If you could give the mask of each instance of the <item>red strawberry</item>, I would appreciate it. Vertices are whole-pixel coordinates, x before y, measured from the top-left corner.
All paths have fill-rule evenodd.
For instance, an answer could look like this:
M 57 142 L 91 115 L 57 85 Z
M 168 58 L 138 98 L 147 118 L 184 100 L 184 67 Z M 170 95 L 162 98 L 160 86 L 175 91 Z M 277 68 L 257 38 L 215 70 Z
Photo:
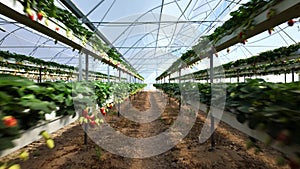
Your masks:
M 293 26 L 295 22 L 294 21 L 293 19 L 292 19 L 288 21 L 288 26 Z
M 243 32 L 240 32 L 239 34 L 239 38 L 242 39 L 243 37 Z
M 43 15 L 42 12 L 38 12 L 37 16 L 40 21 L 43 19 Z
M 30 8 L 26 8 L 25 10 L 29 18 L 33 21 L 34 21 L 34 17 L 33 13 Z
M 100 110 L 103 116 L 107 115 L 106 114 L 105 108 L 103 107 L 101 108 L 100 109 Z
M 13 127 L 17 125 L 17 120 L 12 116 L 4 116 L 2 119 L 3 122 L 5 126 L 9 127 Z
M 34 15 L 32 14 L 28 14 L 28 16 L 33 22 L 34 20 Z
M 55 29 L 56 31 L 60 31 L 58 30 L 61 28 L 57 27 Z
M 89 116 L 89 119 L 93 121 L 95 120 L 95 116 L 94 115 L 90 115 L 92 116 Z
M 96 122 L 93 120 L 94 121 L 90 121 L 90 123 L 89 123 L 91 127 L 95 127 L 96 126 Z
M 110 105 L 107 107 L 111 109 L 113 106 L 112 104 L 108 104 Z
M 244 40 L 241 42 L 245 45 L 246 44 L 246 40 Z

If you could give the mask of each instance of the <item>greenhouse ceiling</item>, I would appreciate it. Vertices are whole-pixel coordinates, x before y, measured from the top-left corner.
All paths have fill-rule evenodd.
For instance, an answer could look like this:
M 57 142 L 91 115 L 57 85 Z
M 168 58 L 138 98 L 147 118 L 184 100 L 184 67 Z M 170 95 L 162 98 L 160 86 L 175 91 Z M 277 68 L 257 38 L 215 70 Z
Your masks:
M 230 12 L 237 10 L 240 5 L 250 0 L 153 0 L 149 1 L 133 0 L 91 0 L 87 1 L 79 0 L 58 0 L 54 3 L 59 7 L 72 11 L 80 20 L 85 25 L 95 27 L 102 38 L 110 47 L 114 47 L 145 79 L 151 78 L 153 80 L 168 68 L 185 52 L 198 42 L 199 38 L 212 33 L 216 27 L 221 26 L 224 22 L 230 18 Z M 4 16 L 0 15 L 0 36 L 1 50 L 9 50 L 43 59 L 76 66 L 78 65 L 78 52 L 60 42 L 54 44 L 55 40 L 14 21 Z M 241 58 L 250 57 L 260 52 L 278 47 L 295 43 L 300 39 L 299 34 L 296 27 L 289 28 L 285 25 L 280 25 L 274 28 L 275 33 L 271 36 L 266 33 L 262 33 L 250 39 L 247 45 L 238 44 L 233 46 L 230 53 L 222 51 L 219 54 L 221 63 L 224 63 Z M 106 65 L 96 61 L 92 67 L 101 72 L 105 73 L 108 71 Z M 206 68 L 205 62 L 201 62 L 198 66 L 193 67 L 193 71 Z

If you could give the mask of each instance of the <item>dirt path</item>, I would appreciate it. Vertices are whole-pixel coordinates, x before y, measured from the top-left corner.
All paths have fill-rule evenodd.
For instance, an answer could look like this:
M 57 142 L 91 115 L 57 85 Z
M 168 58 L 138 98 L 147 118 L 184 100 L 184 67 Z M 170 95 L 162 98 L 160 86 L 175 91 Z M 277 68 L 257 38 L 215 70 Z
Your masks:
M 252 169 L 262 169 L 289 168 L 287 167 L 277 167 L 275 163 L 275 158 L 281 154 L 263 145 L 262 153 L 256 154 L 251 150 L 245 150 L 247 136 L 230 127 L 222 123 L 216 131 L 217 147 L 215 151 L 209 152 L 210 143 L 199 144 L 198 138 L 203 124 L 204 114 L 199 114 L 193 127 L 185 138 L 173 148 L 166 152 L 152 157 L 140 159 L 122 157 L 103 150 L 90 139 L 88 139 L 88 145 L 83 145 L 83 129 L 78 123 L 74 123 L 61 130 L 53 134 L 56 145 L 55 149 L 51 150 L 47 149 L 42 140 L 35 142 L 14 154 L 16 154 L 25 149 L 29 150 L 30 154 L 30 160 L 23 162 L 13 158 L 13 154 L 0 159 L 1 162 L 11 160 L 21 164 L 22 168 L 27 169 L 109 169 L 138 169 L 143 168 L 148 169 L 180 169 L 184 168 L 188 169 L 192 168 L 207 169 L 211 168 L 222 169 L 241 169 L 245 168 Z M 172 98 L 171 102 L 167 104 L 158 118 L 150 123 L 140 123 L 126 119 L 122 116 L 118 117 L 115 115 L 105 117 L 108 124 L 116 130 L 128 136 L 139 138 L 145 138 L 154 136 L 166 130 L 173 124 L 177 117 L 179 112 L 178 105 Z M 141 92 L 135 98 L 131 97 L 131 108 L 144 112 L 151 109 L 151 106 L 163 106 L 166 99 L 158 93 Z M 125 107 L 129 105 L 121 105 Z

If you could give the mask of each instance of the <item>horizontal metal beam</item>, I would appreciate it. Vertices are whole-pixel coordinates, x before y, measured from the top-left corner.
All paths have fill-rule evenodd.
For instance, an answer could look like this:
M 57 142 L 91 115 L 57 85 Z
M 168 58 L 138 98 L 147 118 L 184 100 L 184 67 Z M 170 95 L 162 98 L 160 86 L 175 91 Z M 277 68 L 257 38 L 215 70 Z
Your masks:
M 137 25 L 154 24 L 177 24 L 192 23 L 197 24 L 208 23 L 219 22 L 223 22 L 221 21 L 216 20 L 214 21 L 208 21 L 204 20 L 200 21 L 196 20 L 195 21 L 189 20 L 182 20 L 178 21 L 154 21 L 132 22 L 127 21 L 129 22 L 123 21 L 122 23 L 121 21 L 115 22 L 109 22 L 105 21 L 99 22 L 93 21 L 95 22 L 91 22 L 89 23 L 98 24 L 102 24 L 102 26 L 111 25 L 132 25 L 130 26 Z
M 187 47 L 191 47 L 189 46 L 156 46 L 158 47 L 152 46 L 145 47 L 141 46 L 130 46 L 132 47 L 128 46 L 117 46 L 114 48 L 125 49 L 129 49 L 127 48 L 132 49 L 150 49 L 148 48 L 152 49 L 153 47 L 153 49 L 158 48 L 178 48 Z
M 35 48 L 38 46 L 0 46 L 0 48 Z M 73 49 L 71 47 L 57 46 L 40 46 L 37 48 L 57 48 L 64 49 L 68 48 Z

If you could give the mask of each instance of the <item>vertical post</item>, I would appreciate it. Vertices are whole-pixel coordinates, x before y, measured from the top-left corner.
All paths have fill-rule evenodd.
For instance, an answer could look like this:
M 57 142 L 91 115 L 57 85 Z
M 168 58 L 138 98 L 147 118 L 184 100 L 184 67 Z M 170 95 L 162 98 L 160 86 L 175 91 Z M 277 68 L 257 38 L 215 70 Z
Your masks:
M 169 73 L 168 78 L 169 84 L 170 82 L 170 75 Z
M 179 79 L 178 80 L 180 85 L 181 83 L 181 69 L 179 69 L 178 73 L 178 77 Z
M 89 60 L 88 56 L 89 58 L 88 54 L 86 54 L 85 63 L 85 80 L 88 81 L 88 77 L 89 75 L 88 76 L 89 68 Z M 85 122 L 84 125 L 84 131 L 85 129 L 84 138 L 84 144 L 87 145 L 87 134 L 88 126 Z
M 85 80 L 88 81 L 89 73 L 89 57 L 88 59 L 89 55 L 87 54 L 86 53 L 85 64 Z
M 107 76 L 108 74 L 107 79 L 108 77 L 107 82 L 110 82 L 110 66 L 108 64 L 107 71 Z
M 211 120 L 211 151 L 214 151 L 215 149 L 214 131 L 215 126 L 214 125 L 214 118 L 211 110 L 210 122 Z M 214 57 L 213 53 L 211 53 L 210 58 L 210 81 L 211 87 L 212 87 L 214 79 L 214 70 L 213 59 L 213 55 Z M 211 106 L 213 106 L 212 104 Z
M 78 74 L 79 72 L 78 77 L 78 81 L 82 81 L 82 54 L 80 54 L 79 57 L 79 64 L 78 69 L 79 67 L 79 71 Z
M 294 82 L 294 69 L 292 69 L 292 82 Z
M 119 84 L 121 81 L 121 69 L 119 69 Z M 118 103 L 118 118 L 120 115 L 120 103 Z
M 40 67 L 39 70 L 39 78 L 38 82 L 41 83 L 42 81 L 42 67 Z
M 284 78 L 285 84 L 287 82 L 286 71 L 284 74 Z

